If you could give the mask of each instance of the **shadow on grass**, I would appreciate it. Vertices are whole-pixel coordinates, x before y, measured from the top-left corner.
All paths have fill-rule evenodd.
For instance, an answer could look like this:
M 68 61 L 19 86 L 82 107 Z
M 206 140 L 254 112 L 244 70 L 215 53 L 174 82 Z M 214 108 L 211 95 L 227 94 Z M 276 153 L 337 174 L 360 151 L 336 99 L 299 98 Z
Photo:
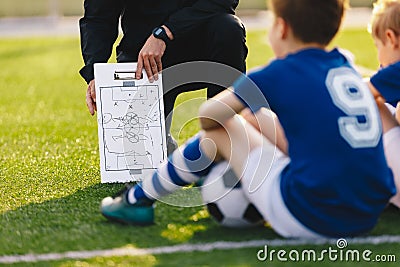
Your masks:
M 244 229 L 231 229 L 220 227 L 210 218 L 203 207 L 184 208 L 171 206 L 161 203 L 157 203 L 156 212 L 156 222 L 153 226 L 143 227 L 125 225 L 108 222 L 99 212 L 99 201 L 106 196 L 111 195 L 120 189 L 120 184 L 98 184 L 73 193 L 65 197 L 27 205 L 11 211 L 0 214 L 0 255 L 35 253 L 43 253 L 117 248 L 129 246 L 144 248 L 186 243 L 213 242 L 213 241 L 230 240 L 240 241 L 244 240 L 277 238 L 271 229 L 260 227 Z
M 40 203 L 30 204 L 12 211 L 6 212 L 0 215 L 0 255 L 36 253 L 47 253 L 118 248 L 130 246 L 141 248 L 163 246 L 186 243 L 199 243 L 225 240 L 234 241 L 269 239 L 279 238 L 270 228 L 262 227 L 243 229 L 232 229 L 220 227 L 209 216 L 203 207 L 185 208 L 169 206 L 158 202 L 156 209 L 156 223 L 148 227 L 141 227 L 110 223 L 99 214 L 99 201 L 104 197 L 114 193 L 120 188 L 121 184 L 98 184 L 73 193 L 66 197 L 51 200 Z M 100 257 L 84 260 L 71 260 L 30 263 L 25 266 L 75 266 L 79 263 L 85 263 L 96 266 L 108 266 L 113 263 L 123 266 L 217 266 L 225 265 L 234 266 L 265 266 L 266 262 L 257 261 L 256 256 L 257 248 L 224 251 L 204 252 L 179 253 L 170 255 L 148 255 L 137 257 L 120 257 L 104 258 Z M 384 212 L 376 228 L 372 231 L 371 235 L 396 235 L 400 234 L 398 223 L 400 219 L 400 211 L 390 205 Z M 383 253 L 398 248 L 398 244 L 375 245 L 374 250 Z M 317 266 L 330 266 L 334 263 L 323 263 L 319 262 Z M 283 266 L 284 263 L 275 262 L 275 266 Z M 304 263 L 300 266 L 312 266 Z M 349 266 L 342 263 L 338 266 Z

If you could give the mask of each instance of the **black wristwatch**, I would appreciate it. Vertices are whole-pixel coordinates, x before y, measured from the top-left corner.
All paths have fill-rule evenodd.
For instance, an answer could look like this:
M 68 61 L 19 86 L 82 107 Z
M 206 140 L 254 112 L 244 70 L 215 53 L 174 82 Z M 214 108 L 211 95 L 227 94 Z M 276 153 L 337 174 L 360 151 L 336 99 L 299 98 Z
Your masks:
M 164 28 L 162 27 L 156 27 L 152 32 L 153 36 L 156 38 L 163 40 L 166 44 L 167 45 L 169 44 L 171 40 L 169 38 Z

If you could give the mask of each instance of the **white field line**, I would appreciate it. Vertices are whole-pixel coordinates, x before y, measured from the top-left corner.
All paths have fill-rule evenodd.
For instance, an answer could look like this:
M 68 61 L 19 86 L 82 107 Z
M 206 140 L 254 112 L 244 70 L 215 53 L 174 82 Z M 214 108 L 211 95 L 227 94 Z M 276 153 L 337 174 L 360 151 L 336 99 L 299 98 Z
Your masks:
M 8 263 L 6 264 L 25 262 L 34 262 L 60 260 L 73 259 L 87 259 L 97 257 L 111 257 L 132 256 L 153 255 L 200 251 L 205 252 L 215 250 L 227 250 L 245 248 L 255 248 L 259 247 L 261 250 L 266 245 L 273 247 L 307 245 L 337 244 L 338 239 L 321 239 L 317 240 L 295 239 L 275 239 L 271 240 L 259 240 L 236 242 L 223 241 L 210 243 L 190 244 L 149 248 L 145 249 L 135 248 L 120 248 L 104 250 L 82 251 L 72 251 L 61 253 L 37 254 L 14 255 L 4 256 L 0 256 L 0 263 Z M 381 236 L 362 237 L 345 239 L 348 244 L 371 244 L 373 245 L 387 243 L 400 243 L 400 235 L 393 236 L 387 235 L 383 235 Z

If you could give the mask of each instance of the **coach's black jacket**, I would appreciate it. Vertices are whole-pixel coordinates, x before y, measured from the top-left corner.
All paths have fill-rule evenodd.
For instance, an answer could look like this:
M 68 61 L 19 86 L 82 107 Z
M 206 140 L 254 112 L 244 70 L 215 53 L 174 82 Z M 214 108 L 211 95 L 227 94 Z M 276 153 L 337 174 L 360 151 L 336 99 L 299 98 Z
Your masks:
M 166 25 L 172 32 L 176 39 L 182 38 L 186 33 L 197 30 L 196 28 L 216 14 L 226 13 L 233 14 L 239 0 L 146 0 L 142 1 L 128 0 L 85 0 L 84 3 L 85 12 L 84 17 L 80 20 L 81 42 L 82 55 L 85 62 L 85 66 L 80 71 L 81 76 L 88 82 L 94 78 L 93 69 L 93 64 L 99 62 L 107 62 L 111 55 L 113 45 L 117 39 L 119 18 L 121 17 L 121 26 L 124 34 L 120 43 L 117 48 L 117 57 L 118 61 L 136 60 L 138 53 L 153 30 L 157 26 Z

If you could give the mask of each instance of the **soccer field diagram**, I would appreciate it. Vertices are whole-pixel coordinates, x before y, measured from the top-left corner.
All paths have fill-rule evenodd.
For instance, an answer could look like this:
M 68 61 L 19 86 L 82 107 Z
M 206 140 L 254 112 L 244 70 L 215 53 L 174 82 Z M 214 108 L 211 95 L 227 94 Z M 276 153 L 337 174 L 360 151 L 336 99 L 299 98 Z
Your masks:
M 101 95 L 100 99 L 102 114 L 102 121 L 101 125 L 103 134 L 103 149 L 106 171 L 136 170 L 153 169 L 164 160 L 164 153 L 163 148 L 161 108 L 159 101 L 158 85 L 142 85 L 144 86 L 108 87 L 100 88 Z
M 166 158 L 165 130 L 162 77 L 157 81 L 150 83 L 145 73 L 142 79 L 136 80 L 132 75 L 132 70 L 136 69 L 136 64 L 126 63 L 116 64 L 95 64 L 96 87 L 98 120 L 98 128 L 100 159 L 101 182 L 128 182 L 142 179 L 158 167 Z

